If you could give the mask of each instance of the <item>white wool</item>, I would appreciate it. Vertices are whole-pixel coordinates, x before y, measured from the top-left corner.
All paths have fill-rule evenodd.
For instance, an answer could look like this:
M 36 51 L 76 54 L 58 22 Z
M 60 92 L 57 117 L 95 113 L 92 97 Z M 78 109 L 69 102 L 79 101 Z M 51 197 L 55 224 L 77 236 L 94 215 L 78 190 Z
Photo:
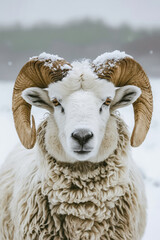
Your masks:
M 92 170 L 85 171 L 81 171 L 60 165 L 45 150 L 45 142 L 43 142 L 45 131 L 45 123 L 41 125 L 41 129 L 38 134 L 38 146 L 31 150 L 24 149 L 22 146 L 14 150 L 3 167 L 1 174 L 2 178 L 0 201 L 1 202 L 0 209 L 1 214 L 0 223 L 0 235 L 2 240 L 14 240 L 21 239 L 34 240 L 32 239 L 47 240 L 56 237 L 59 239 L 63 239 L 70 234 L 74 234 L 74 238 L 65 238 L 80 240 L 82 234 L 88 234 L 86 239 L 94 239 L 98 240 L 102 239 L 129 240 L 140 240 L 144 230 L 145 222 L 145 208 L 144 187 L 137 169 L 128 152 L 128 132 L 123 122 L 113 117 L 110 122 L 111 124 L 108 129 L 112 135 L 113 122 L 115 125 L 115 130 L 120 138 L 119 145 L 114 136 L 108 141 L 104 141 L 101 154 L 109 150 L 112 152 L 105 164 Z M 117 149 L 113 153 L 113 143 L 115 143 Z
M 101 65 L 105 63 L 105 62 L 109 60 L 113 60 L 115 63 L 121 59 L 126 58 L 126 57 L 133 58 L 132 56 L 128 55 L 123 51 L 123 52 L 118 51 L 120 50 L 116 50 L 112 52 L 107 52 L 97 57 L 93 62 L 95 65 Z M 109 64 L 112 68 L 114 65 L 114 63 L 109 63 Z
M 79 90 L 82 89 L 86 91 L 93 91 L 96 96 L 105 100 L 106 97 L 109 96 L 112 98 L 114 97 L 114 84 L 103 79 L 99 80 L 96 74 L 94 73 L 90 63 L 89 60 L 84 60 L 81 62 L 73 62 L 72 65 L 72 69 L 69 71 L 67 76 L 62 79 L 62 81 L 59 81 L 55 83 L 51 83 L 48 90 L 50 99 L 56 98 L 61 99 L 66 97 L 70 95 L 74 92 Z M 64 67 L 71 67 L 67 65 L 65 63 Z

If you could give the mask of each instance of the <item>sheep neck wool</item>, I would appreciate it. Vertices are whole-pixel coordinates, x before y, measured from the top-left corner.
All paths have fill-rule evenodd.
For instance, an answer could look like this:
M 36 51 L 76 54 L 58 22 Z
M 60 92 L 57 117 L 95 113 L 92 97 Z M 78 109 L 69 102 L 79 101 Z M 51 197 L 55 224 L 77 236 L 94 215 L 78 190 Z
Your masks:
M 116 117 L 117 127 L 119 138 L 117 148 L 105 161 L 98 163 L 85 162 L 72 164 L 59 162 L 46 152 L 45 143 L 45 136 L 47 121 L 44 121 L 40 126 L 38 130 L 37 139 L 44 158 L 47 163 L 48 167 L 42 183 L 40 191 L 42 196 L 46 198 L 44 207 L 48 206 L 49 210 L 47 219 L 52 219 L 47 221 L 48 227 L 48 236 L 57 237 L 56 239 L 70 239 L 74 240 L 83 239 L 112 239 L 113 235 L 115 240 L 128 239 L 138 239 L 137 234 L 134 228 L 137 229 L 135 217 L 133 213 L 138 207 L 138 202 L 134 185 L 132 184 L 130 173 L 127 162 L 128 148 L 129 138 L 128 131 L 125 124 L 120 118 Z M 46 240 L 51 238 L 42 238 Z M 131 235 L 132 231 L 135 235 Z

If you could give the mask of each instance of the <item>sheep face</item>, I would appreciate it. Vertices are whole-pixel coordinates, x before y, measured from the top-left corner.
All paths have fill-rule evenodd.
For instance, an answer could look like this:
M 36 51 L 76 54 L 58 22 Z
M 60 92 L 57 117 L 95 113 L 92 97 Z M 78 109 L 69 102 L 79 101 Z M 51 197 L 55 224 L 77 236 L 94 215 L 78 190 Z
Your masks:
M 68 161 L 72 162 L 79 161 L 101 161 L 105 159 L 98 158 L 96 157 L 102 155 L 98 153 L 102 150 L 102 144 L 106 147 L 106 151 L 116 148 L 116 127 L 112 121 L 110 121 L 110 113 L 119 107 L 122 107 L 134 102 L 140 94 L 139 88 L 132 86 L 128 86 L 122 87 L 116 90 L 113 84 L 105 80 L 100 80 L 92 70 L 87 61 L 84 62 L 73 64 L 73 68 L 63 80 L 50 84 L 47 90 L 36 88 L 32 88 L 26 89 L 23 93 L 23 98 L 30 104 L 45 108 L 50 111 L 49 126 L 46 136 L 46 148 L 53 156 L 62 161 Z M 106 141 L 108 141 L 109 145 L 105 145 Z
M 104 104 L 105 100 L 98 97 L 91 91 L 79 90 L 74 92 L 66 98 L 61 97 L 59 100 L 60 104 L 55 108 L 54 115 L 55 120 L 58 127 L 60 141 L 66 153 L 74 158 L 78 160 L 87 160 L 92 157 L 94 157 L 97 153 L 102 140 L 104 134 L 107 121 L 109 117 L 109 106 Z M 108 92 L 110 99 L 114 97 L 114 87 L 111 92 Z M 110 95 L 112 91 L 112 96 Z M 56 100 L 57 98 L 55 94 Z

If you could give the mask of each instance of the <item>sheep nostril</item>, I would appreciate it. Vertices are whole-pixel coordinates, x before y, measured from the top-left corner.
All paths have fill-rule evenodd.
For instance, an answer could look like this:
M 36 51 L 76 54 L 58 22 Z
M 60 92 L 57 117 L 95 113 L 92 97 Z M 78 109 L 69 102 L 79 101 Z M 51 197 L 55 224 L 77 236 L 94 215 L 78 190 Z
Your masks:
M 84 129 L 78 129 L 74 131 L 71 136 L 72 136 L 73 139 L 77 141 L 80 145 L 84 145 L 85 144 L 93 137 L 93 133 L 91 131 Z

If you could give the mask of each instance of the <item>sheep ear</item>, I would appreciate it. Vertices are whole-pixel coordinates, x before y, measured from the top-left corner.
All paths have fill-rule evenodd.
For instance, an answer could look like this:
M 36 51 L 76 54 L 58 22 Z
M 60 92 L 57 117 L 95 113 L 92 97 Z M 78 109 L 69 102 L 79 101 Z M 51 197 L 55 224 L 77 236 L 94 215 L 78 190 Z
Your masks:
M 139 88 L 135 86 L 130 85 L 122 87 L 121 87 L 116 90 L 115 96 L 112 102 L 111 107 L 111 111 L 113 111 L 119 108 L 121 108 L 129 105 L 136 101 L 139 96 L 141 95 L 141 91 L 140 88 Z
M 48 91 L 37 87 L 26 88 L 22 93 L 22 96 L 25 101 L 31 105 L 42 108 L 49 110 L 51 113 L 53 110 L 53 106 L 50 100 L 48 95 Z

